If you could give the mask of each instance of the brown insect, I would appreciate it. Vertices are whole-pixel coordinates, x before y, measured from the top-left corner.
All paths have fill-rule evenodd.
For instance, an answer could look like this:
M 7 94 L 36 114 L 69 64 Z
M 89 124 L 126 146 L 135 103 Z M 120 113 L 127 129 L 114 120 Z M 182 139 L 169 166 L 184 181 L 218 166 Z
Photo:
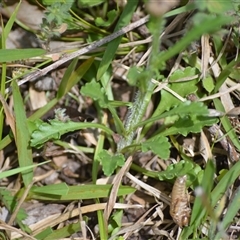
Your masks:
M 180 227 L 188 226 L 190 218 L 191 210 L 189 206 L 188 196 L 186 186 L 187 175 L 183 175 L 185 176 L 179 177 L 177 178 L 175 182 L 173 187 L 171 196 L 170 213 L 175 223 Z

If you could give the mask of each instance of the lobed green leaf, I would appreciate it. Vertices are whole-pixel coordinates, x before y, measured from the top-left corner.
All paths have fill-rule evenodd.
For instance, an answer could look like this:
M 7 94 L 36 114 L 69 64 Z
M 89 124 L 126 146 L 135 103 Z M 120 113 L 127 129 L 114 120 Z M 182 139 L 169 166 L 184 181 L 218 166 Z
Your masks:
M 32 132 L 30 145 L 33 147 L 39 148 L 43 146 L 44 143 L 50 140 L 58 140 L 63 134 L 74 131 L 82 129 L 91 128 L 99 128 L 103 130 L 107 133 L 109 134 L 113 134 L 112 130 L 111 130 L 103 125 L 95 123 L 81 122 L 74 122 L 72 121 L 62 122 L 58 120 L 54 119 L 47 122 L 42 122 L 35 131 Z
M 101 163 L 103 167 L 103 171 L 106 176 L 111 176 L 116 169 L 116 168 L 120 166 L 120 167 L 124 165 L 125 159 L 123 155 L 122 154 L 112 155 L 106 150 L 102 150 L 98 155 L 98 158 Z
M 95 100 L 96 101 L 98 101 L 99 105 L 103 108 L 107 108 L 108 104 L 108 100 L 106 95 L 105 94 L 104 90 L 100 85 L 99 83 L 93 80 L 89 83 L 87 83 L 81 88 L 81 92 L 83 95 L 88 96 Z
M 146 152 L 150 150 L 155 154 L 159 156 L 160 158 L 165 159 L 165 160 L 169 158 L 170 154 L 170 148 L 171 146 L 167 138 L 160 135 L 158 135 L 146 141 L 141 144 L 142 150 L 144 152 Z
M 182 176 L 187 174 L 188 176 L 188 180 L 189 182 L 193 182 L 196 180 L 196 176 L 201 172 L 201 168 L 196 164 L 194 162 L 182 160 L 178 162 L 179 163 L 169 165 L 165 171 L 160 171 L 162 172 L 158 173 L 159 180 L 163 181 L 164 180 L 171 180 L 177 177 Z

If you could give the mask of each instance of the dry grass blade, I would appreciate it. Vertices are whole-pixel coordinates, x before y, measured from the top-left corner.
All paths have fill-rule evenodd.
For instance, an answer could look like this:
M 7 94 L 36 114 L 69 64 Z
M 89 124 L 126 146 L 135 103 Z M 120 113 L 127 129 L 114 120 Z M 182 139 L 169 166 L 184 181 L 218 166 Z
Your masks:
M 206 34 L 201 37 L 202 51 L 201 68 L 201 72 L 202 72 L 201 76 L 204 80 L 206 78 L 208 67 L 209 61 L 211 50 L 210 44 L 209 40 L 210 36 Z
M 1 230 L 5 230 L 12 233 L 16 233 L 14 232 L 18 233 L 19 238 L 20 237 L 23 236 L 27 238 L 28 239 L 36 240 L 37 239 L 29 235 L 17 228 L 11 226 L 2 221 L 0 221 L 0 228 Z
M 204 101 L 202 102 L 214 99 L 225 95 L 226 94 L 228 94 L 236 90 L 240 89 L 240 83 L 238 83 L 233 86 L 229 88 L 227 88 L 227 90 L 214 94 L 210 95 L 211 96 L 204 97 L 198 100 L 200 101 Z
M 130 156 L 125 163 L 124 166 L 123 166 L 115 177 L 113 183 L 114 181 L 113 185 L 107 205 L 104 211 L 104 218 L 107 224 L 107 222 L 109 217 L 113 209 L 114 205 L 116 201 L 118 189 L 122 181 L 122 179 L 124 175 L 129 169 L 132 162 L 132 156 Z
M 151 208 L 142 215 L 132 226 L 128 227 L 126 227 L 120 230 L 116 235 L 119 235 L 125 233 L 124 238 L 124 239 L 128 239 L 128 237 L 130 237 L 133 232 L 137 230 L 138 231 L 140 231 L 142 227 L 143 228 L 146 224 L 147 226 L 148 220 L 144 221 L 144 220 L 152 211 L 156 206 L 154 206 Z M 113 237 L 115 237 L 114 235 Z
M 208 140 L 203 130 L 201 131 L 200 144 L 200 153 L 203 157 L 206 162 L 211 159 L 213 159 L 213 157 L 210 145 Z
M 227 139 L 225 135 L 223 133 L 218 125 L 214 124 L 213 126 L 209 127 L 209 131 L 213 136 L 216 142 L 218 142 L 219 141 L 223 148 L 229 155 L 230 159 L 234 161 L 235 162 L 239 160 L 239 155 L 234 147 Z
M 225 111 L 226 112 L 227 112 L 234 108 L 234 104 L 233 103 L 230 95 L 228 91 L 229 89 L 226 84 L 226 82 L 224 82 L 220 88 L 219 90 L 221 101 L 224 107 Z M 212 69 L 213 73 L 216 78 L 220 75 L 221 71 L 220 67 L 219 66 L 216 62 L 212 67 Z M 209 63 L 212 64 L 213 62 L 213 58 L 209 58 Z
M 127 174 L 126 172 L 126 176 L 132 181 L 136 184 L 138 185 L 149 193 L 149 194 L 154 196 L 155 197 L 168 205 L 170 205 L 170 199 L 166 194 L 151 186 L 138 179 L 128 172 Z
M 78 217 L 80 213 L 79 208 L 75 208 L 75 209 L 62 214 L 60 213 L 52 215 L 28 227 L 32 230 L 33 234 L 37 234 L 44 230 L 46 226 L 51 227 L 53 227 L 61 223 L 71 219 L 71 218 Z M 107 203 L 100 203 L 98 204 L 94 204 L 81 207 L 81 214 L 84 214 L 98 211 L 99 210 L 103 210 L 107 207 Z M 127 209 L 134 208 L 138 209 L 143 207 L 140 205 L 131 205 L 127 204 L 115 203 L 114 208 L 115 209 Z M 17 233 L 13 233 L 11 237 L 11 239 L 16 238 L 21 236 Z
M 13 133 L 15 140 L 16 138 L 16 128 L 15 119 L 10 109 L 3 96 L 0 93 L 0 100 L 3 106 L 6 117 L 7 122 L 10 126 Z

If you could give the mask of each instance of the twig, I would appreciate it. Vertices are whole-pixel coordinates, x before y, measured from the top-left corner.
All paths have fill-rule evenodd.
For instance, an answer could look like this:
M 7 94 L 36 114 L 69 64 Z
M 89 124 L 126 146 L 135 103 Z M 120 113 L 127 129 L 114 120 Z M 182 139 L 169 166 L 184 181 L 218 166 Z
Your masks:
M 21 85 L 29 81 L 31 81 L 35 80 L 40 77 L 45 75 L 50 71 L 71 60 L 82 55 L 92 51 L 105 44 L 110 42 L 115 39 L 140 26 L 144 24 L 149 21 L 149 16 L 147 16 L 143 18 L 133 23 L 132 23 L 116 32 L 98 41 L 93 42 L 93 43 L 88 46 L 81 49 L 75 52 L 65 55 L 59 60 L 46 67 L 43 69 L 37 71 L 29 75 L 18 82 L 18 85 Z M 5 90 L 9 93 L 9 88 Z
M 133 158 L 132 160 L 132 156 L 129 156 L 123 167 L 120 170 L 116 176 L 115 175 L 113 186 L 111 190 L 110 196 L 108 201 L 107 204 L 106 208 L 104 210 L 104 219 L 106 222 L 107 225 L 107 222 L 113 209 L 116 202 L 117 197 L 117 193 L 120 185 L 122 181 L 122 179 L 125 173 L 127 173 L 131 165 Z

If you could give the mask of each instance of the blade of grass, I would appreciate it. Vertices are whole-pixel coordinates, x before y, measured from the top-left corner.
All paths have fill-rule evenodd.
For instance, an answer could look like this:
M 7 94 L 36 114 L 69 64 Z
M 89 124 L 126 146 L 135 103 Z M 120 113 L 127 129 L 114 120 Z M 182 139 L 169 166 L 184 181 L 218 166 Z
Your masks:
M 1 72 L 1 90 L 0 90 L 3 97 L 5 96 L 5 85 L 6 81 L 7 69 L 6 63 L 1 63 L 2 67 Z M 1 15 L 1 26 L 2 30 L 1 41 L 0 43 L 3 50 L 4 49 L 6 48 L 6 38 L 4 28 L 2 17 Z M 2 138 L 3 127 L 4 116 L 3 112 L 3 108 L 1 106 L 0 119 L 0 141 Z
M 214 209 L 217 203 L 222 197 L 226 192 L 228 187 L 229 188 L 232 185 L 239 176 L 240 174 L 240 161 L 238 161 L 223 177 L 218 183 L 216 187 L 212 190 L 210 198 L 211 199 L 212 209 Z M 197 203 L 197 198 L 194 203 L 194 205 L 192 213 L 194 214 L 191 221 L 194 221 L 194 219 L 199 222 L 200 218 L 198 221 L 197 219 L 201 217 L 201 210 L 202 212 L 201 203 L 198 201 Z M 181 235 L 182 239 L 188 239 L 188 238 L 193 232 L 195 227 L 196 228 L 200 226 L 196 224 L 192 225 L 191 223 L 191 226 L 183 229 L 183 231 Z M 194 208 L 196 209 L 200 209 L 199 212 L 200 214 L 198 218 L 198 216 L 194 217 L 196 214 L 193 212 L 195 211 Z M 207 180 L 204 178 L 203 178 L 206 184 L 208 184 Z M 196 208 L 195 206 L 196 204 Z
M 1 62 L 2 62 L 1 81 L 1 92 L 2 96 L 4 96 L 6 87 L 5 88 L 6 82 L 6 70 L 7 72 L 6 59 L 10 56 L 6 54 L 6 48 L 6 40 L 9 34 L 16 19 L 17 15 L 17 13 L 22 2 L 21 0 L 11 15 L 5 27 L 4 28 L 3 22 L 1 17 L 2 32 L 0 44 L 1 44 L 1 49 L 0 51 L 3 56 L 3 61 L 0 61 Z M 2 140 L 3 121 L 4 118 L 2 110 L 1 109 L 0 120 L 0 140 Z M 9 137 L 8 140 L 10 140 Z
M 70 90 L 74 85 L 78 83 L 87 71 L 91 66 L 94 60 L 94 57 L 92 57 L 88 59 L 79 66 L 72 74 L 68 80 L 67 85 L 66 87 L 67 91 L 71 91 Z
M 201 196 L 197 196 L 194 202 L 194 204 L 192 210 L 190 225 L 190 227 L 184 228 L 181 235 L 181 239 L 188 239 L 188 238 L 196 229 L 196 228 L 200 226 L 207 213 L 207 212 L 211 214 L 210 197 L 210 192 L 212 188 L 213 184 L 213 179 L 215 168 L 213 163 L 212 160 L 208 160 L 206 168 L 204 172 L 203 181 L 202 179 L 201 187 L 203 191 L 203 193 Z
M 98 154 L 103 150 L 104 146 L 105 136 L 104 132 L 101 132 L 96 148 L 94 155 L 92 170 L 92 180 L 96 185 L 96 182 L 99 170 L 99 162 L 97 158 Z M 103 213 L 103 211 L 102 210 L 98 210 L 97 213 L 99 229 L 101 239 L 108 239 L 107 227 L 105 224 Z M 105 125 L 107 121 L 106 116 L 107 115 L 103 114 L 101 122 Z M 100 203 L 100 201 L 97 197 L 95 200 L 96 203 Z
M 224 230 L 225 230 L 229 227 L 232 222 L 234 218 L 238 213 L 240 209 L 240 187 L 238 187 L 234 194 L 233 198 L 227 208 L 227 211 L 225 215 L 224 216 L 223 220 L 220 224 L 220 227 Z M 221 238 L 221 234 L 222 233 L 218 232 L 215 238 L 215 240 L 219 239 Z
M 16 128 L 15 119 L 7 103 L 2 95 L 0 93 L 0 100 L 2 104 L 5 114 L 6 118 L 6 120 L 8 123 L 11 129 L 14 136 L 15 138 L 16 136 L 16 131 L 15 126 Z
M 223 177 L 217 185 L 213 190 L 211 194 L 212 204 L 213 208 L 216 205 L 218 200 L 226 193 L 227 189 L 228 188 L 229 188 L 240 175 L 240 161 L 238 161 Z
M 212 160 L 208 160 L 207 164 L 206 169 L 204 172 L 203 180 L 201 184 L 201 186 L 203 190 L 205 195 L 209 197 L 209 201 L 210 199 L 210 194 L 213 184 L 214 166 Z M 208 209 L 207 208 L 203 208 L 203 202 L 201 196 L 195 199 L 194 205 L 192 211 L 191 221 L 190 225 L 196 224 L 194 225 L 199 226 L 201 223 L 201 221 L 205 214 Z
M 78 60 L 76 57 L 69 66 L 66 71 L 63 77 L 57 94 L 57 98 L 59 99 L 69 92 L 72 87 L 81 79 L 91 66 L 94 60 L 94 58 L 90 58 L 88 59 L 84 62 L 74 71 L 75 68 Z
M 43 107 L 39 109 L 31 115 L 28 119 L 29 121 L 33 121 L 38 119 L 40 118 L 56 105 L 58 103 L 59 99 L 55 98 L 53 99 L 44 106 Z
M 57 99 L 59 99 L 65 95 L 67 91 L 66 91 L 68 83 L 68 81 L 70 78 L 72 73 L 73 73 L 78 61 L 78 58 L 75 58 L 68 67 L 66 71 L 65 72 L 58 89 L 57 95 Z
M 47 163 L 51 161 L 49 160 L 50 161 L 45 161 L 41 163 L 32 165 L 31 166 L 21 167 L 14 169 L 6 171 L 0 173 L 0 179 L 4 178 L 17 174 L 21 172 L 23 172 L 36 167 Z
M 16 138 L 15 140 L 17 148 L 18 155 L 18 159 L 20 167 L 24 167 L 28 166 L 33 165 L 32 155 L 32 151 L 29 145 L 30 141 L 30 135 L 27 123 L 27 119 L 26 117 L 25 110 L 22 97 L 21 96 L 19 88 L 16 82 L 14 80 L 12 84 L 13 88 L 13 95 L 14 107 L 16 122 Z M 22 172 L 23 181 L 25 186 L 27 186 L 32 182 L 33 176 L 33 170 L 31 169 L 26 171 Z
M 95 183 L 96 183 L 97 178 L 99 169 L 99 162 L 97 158 L 98 154 L 103 150 L 104 146 L 105 136 L 104 132 L 101 132 L 98 140 L 96 148 L 94 154 L 92 172 L 92 182 Z M 106 116 L 107 115 L 103 115 L 102 120 L 103 125 L 105 125 L 107 121 Z
M 238 137 L 232 126 L 228 117 L 227 116 L 223 116 L 220 120 L 228 136 L 236 148 L 240 151 L 240 142 Z M 216 110 L 220 111 L 225 112 L 225 110 L 220 100 L 218 99 L 213 99 L 213 100 Z
M 114 98 L 112 90 L 111 84 L 109 84 L 109 80 L 111 79 L 112 68 L 110 66 L 107 71 L 102 75 L 101 79 L 101 83 L 105 91 L 105 93 L 109 102 L 112 101 L 111 104 L 108 104 L 108 109 L 111 113 L 115 124 L 117 134 L 124 134 L 125 130 L 122 122 L 117 113 L 116 109 L 113 105 L 114 101 L 113 102 Z
M 119 37 L 109 43 L 106 49 L 99 67 L 98 69 L 97 76 L 97 80 L 99 80 L 107 70 L 109 66 L 112 61 L 114 56 L 121 41 L 122 37 L 122 36 Z M 114 30 L 114 32 L 118 31 L 119 30 L 123 27 L 127 25 L 130 21 L 135 10 L 138 4 L 138 0 L 134 1 L 128 1 L 126 5 Z
M 20 6 L 22 2 L 22 0 L 20 0 L 14 11 L 12 12 L 10 17 L 4 29 L 3 29 L 5 37 L 7 37 L 11 30 L 13 25 L 16 20 L 17 14 Z M 3 49 L 3 46 L 2 47 Z
M 12 137 L 11 139 L 10 135 L 8 135 L 0 141 L 0 150 L 4 149 L 4 148 L 12 142 Z M 2 129 L 1 126 L 0 124 L 0 129 Z
M 160 66 L 172 57 L 181 52 L 192 42 L 198 39 L 204 34 L 213 32 L 219 29 L 222 25 L 227 24 L 231 22 L 233 18 L 229 16 L 224 15 L 218 16 L 214 18 L 213 16 L 205 15 L 205 16 L 202 20 L 200 25 L 196 29 L 196 27 L 187 32 L 184 38 L 183 38 L 173 46 L 167 51 L 161 54 L 160 53 L 159 59 L 155 62 L 156 66 Z
M 223 83 L 224 83 L 227 78 L 231 73 L 233 68 L 238 65 L 240 61 L 240 57 L 236 60 L 237 59 L 233 59 L 230 63 L 223 67 L 221 73 L 216 80 L 216 84 L 214 88 L 214 93 L 216 93 L 220 90 L 219 89 Z
M 55 231 L 52 231 L 54 230 L 50 227 L 48 227 L 41 232 L 35 236 L 34 235 L 35 239 L 39 239 L 43 240 L 44 238 L 44 240 L 48 238 L 48 236 L 52 236 L 52 235 Z M 61 236 L 56 238 L 54 237 L 50 239 L 61 239 L 59 238 L 64 237 L 63 235 Z M 55 230 L 57 231 L 59 230 Z
M 38 194 L 44 194 L 42 195 L 46 194 L 61 195 L 67 195 L 69 190 L 69 188 L 67 184 L 65 183 L 57 183 L 59 184 L 49 185 L 43 186 L 39 188 L 34 188 L 34 186 L 31 190 L 31 192 Z
M 53 231 L 52 233 L 48 234 L 48 236 L 42 239 L 45 240 L 60 239 L 64 237 L 67 237 L 81 230 L 80 224 L 78 221 L 77 223 L 73 223 L 68 225 L 64 227 Z M 35 236 L 36 238 L 41 234 L 37 234 L 39 235 Z
M 32 187 L 32 188 L 29 193 L 29 198 L 40 200 L 53 201 L 67 201 L 78 200 L 83 199 L 81 200 L 88 199 L 103 198 L 108 197 L 111 191 L 112 185 L 107 184 L 105 185 L 101 185 L 87 184 L 89 185 L 73 186 L 68 186 L 68 191 L 66 195 L 46 194 L 41 191 L 41 193 L 37 193 L 37 191 L 40 191 L 42 187 L 35 187 L 37 186 Z M 135 192 L 135 188 L 127 186 L 120 186 L 120 187 L 118 191 L 118 196 L 125 195 Z M 54 185 L 49 185 L 47 192 L 48 190 L 48 192 L 52 190 L 52 192 L 56 191 L 53 189 L 55 189 Z
M 0 52 L 0 62 L 10 62 L 19 60 L 26 59 L 39 56 L 45 54 L 46 52 L 45 50 L 36 48 L 31 48 L 33 49 L 1 49 Z

